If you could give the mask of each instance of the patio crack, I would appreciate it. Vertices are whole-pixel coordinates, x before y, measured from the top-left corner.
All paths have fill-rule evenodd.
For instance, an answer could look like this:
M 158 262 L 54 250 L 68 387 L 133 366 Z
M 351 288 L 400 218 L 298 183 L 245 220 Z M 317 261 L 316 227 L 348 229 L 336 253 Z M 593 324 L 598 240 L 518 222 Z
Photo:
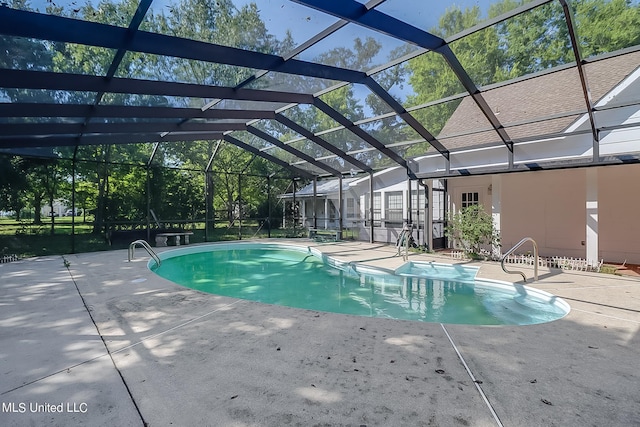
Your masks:
M 504 427 L 493 407 L 482 389 L 480 385 L 482 382 L 477 380 L 471 371 L 450 335 L 443 324 L 441 323 L 441 327 L 449 340 L 457 355 L 474 384 L 495 420 L 497 425 L 500 427 Z
M 139 416 L 143 426 L 147 427 L 148 425 L 142 413 L 130 388 L 121 371 L 116 364 L 111 351 L 110 351 L 100 330 L 83 295 L 82 294 L 74 277 L 70 269 L 70 264 L 63 255 L 64 264 L 80 298 L 94 326 L 111 361 L 114 368 L 118 374 Z M 91 360 L 83 362 L 84 364 Z

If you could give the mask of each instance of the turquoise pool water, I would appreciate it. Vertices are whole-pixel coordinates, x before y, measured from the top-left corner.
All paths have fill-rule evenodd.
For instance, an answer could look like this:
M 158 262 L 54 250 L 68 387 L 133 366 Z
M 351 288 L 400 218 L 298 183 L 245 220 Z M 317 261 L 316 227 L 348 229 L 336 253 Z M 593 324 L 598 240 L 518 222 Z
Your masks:
M 565 316 L 570 307 L 561 300 L 539 290 L 511 284 L 476 279 L 477 268 L 460 267 L 445 264 L 409 262 L 394 271 L 387 271 L 356 264 L 347 264 L 323 255 L 312 248 L 267 244 L 238 244 L 208 245 L 174 250 L 161 253 L 161 267 L 150 261 L 150 268 L 159 275 L 180 285 L 204 292 L 266 303 L 321 311 L 363 316 L 430 322 L 483 325 L 521 325 L 549 322 Z

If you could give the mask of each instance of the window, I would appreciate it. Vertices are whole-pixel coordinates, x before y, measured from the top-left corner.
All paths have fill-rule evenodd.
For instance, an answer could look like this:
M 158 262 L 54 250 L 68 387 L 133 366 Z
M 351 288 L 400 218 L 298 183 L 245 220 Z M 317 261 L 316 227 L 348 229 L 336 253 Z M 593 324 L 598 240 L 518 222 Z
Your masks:
M 461 208 L 463 209 L 473 205 L 478 205 L 479 203 L 479 193 L 477 192 L 463 192 L 462 195 Z
M 347 198 L 346 201 L 346 215 L 347 219 L 352 219 L 356 217 L 355 204 L 355 199 L 353 198 Z
M 412 190 L 411 195 L 412 199 L 411 200 L 411 205 L 413 218 L 412 219 L 414 223 L 418 223 L 419 226 L 422 219 L 425 206 L 425 192 L 421 190 L 420 191 Z
M 381 193 L 377 192 L 373 194 L 373 225 L 377 227 L 381 226 Z M 369 221 L 371 220 L 370 201 L 370 195 L 367 193 L 364 198 L 365 214 L 365 224 L 366 226 L 370 225 Z
M 386 200 L 385 221 L 389 223 L 403 223 L 403 194 L 400 190 L 400 192 L 390 192 L 386 193 Z
M 338 201 L 329 199 L 327 205 L 329 220 L 331 221 L 335 220 L 338 216 Z
M 381 224 L 381 193 L 378 192 L 373 194 L 373 216 L 374 226 L 380 226 Z

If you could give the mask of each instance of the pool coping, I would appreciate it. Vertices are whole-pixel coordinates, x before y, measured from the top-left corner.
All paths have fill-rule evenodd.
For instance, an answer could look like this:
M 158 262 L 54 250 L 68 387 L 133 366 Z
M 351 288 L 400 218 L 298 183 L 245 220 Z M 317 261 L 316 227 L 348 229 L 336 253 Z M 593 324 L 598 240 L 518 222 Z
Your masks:
M 312 255 L 328 266 L 344 272 L 352 272 L 358 275 L 363 274 L 390 275 L 388 276 L 431 279 L 457 282 L 491 287 L 506 291 L 514 290 L 519 294 L 529 296 L 540 301 L 551 303 L 565 314 L 548 322 L 559 320 L 569 314 L 571 307 L 567 302 L 553 294 L 526 284 L 522 284 L 500 280 L 484 278 L 478 275 L 480 267 L 433 261 L 403 260 L 402 264 L 394 269 L 368 265 L 357 261 L 344 261 L 337 257 L 328 255 L 316 247 L 298 244 L 270 242 L 258 242 L 254 241 L 244 242 L 239 242 L 224 242 L 203 244 L 193 247 L 180 247 L 162 252 L 159 257 L 161 262 L 174 257 L 198 253 L 239 249 L 273 249 L 288 250 Z M 410 273 L 411 269 L 416 266 L 431 267 L 439 267 L 452 270 L 459 275 L 439 277 L 427 274 Z M 151 271 L 156 272 L 157 262 L 152 257 L 146 265 Z M 515 326 L 522 326 L 547 322 L 513 324 Z M 394 319 L 398 320 L 411 320 L 409 319 Z M 190 289 L 195 289 L 188 286 L 184 286 Z

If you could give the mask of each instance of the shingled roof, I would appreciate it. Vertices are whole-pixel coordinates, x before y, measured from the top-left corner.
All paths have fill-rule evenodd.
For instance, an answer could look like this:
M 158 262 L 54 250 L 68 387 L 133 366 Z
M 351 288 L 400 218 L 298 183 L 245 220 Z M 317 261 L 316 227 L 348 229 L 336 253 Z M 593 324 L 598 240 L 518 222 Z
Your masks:
M 575 66 L 483 91 L 484 98 L 513 140 L 523 139 L 563 132 L 580 117 L 587 112 L 584 97 L 580 87 L 579 74 Z M 492 129 L 487 120 L 469 95 L 463 99 L 437 137 L 450 150 L 479 146 L 502 144 L 497 135 Z M 587 80 L 594 104 L 640 66 L 640 51 L 596 61 L 586 65 Z

